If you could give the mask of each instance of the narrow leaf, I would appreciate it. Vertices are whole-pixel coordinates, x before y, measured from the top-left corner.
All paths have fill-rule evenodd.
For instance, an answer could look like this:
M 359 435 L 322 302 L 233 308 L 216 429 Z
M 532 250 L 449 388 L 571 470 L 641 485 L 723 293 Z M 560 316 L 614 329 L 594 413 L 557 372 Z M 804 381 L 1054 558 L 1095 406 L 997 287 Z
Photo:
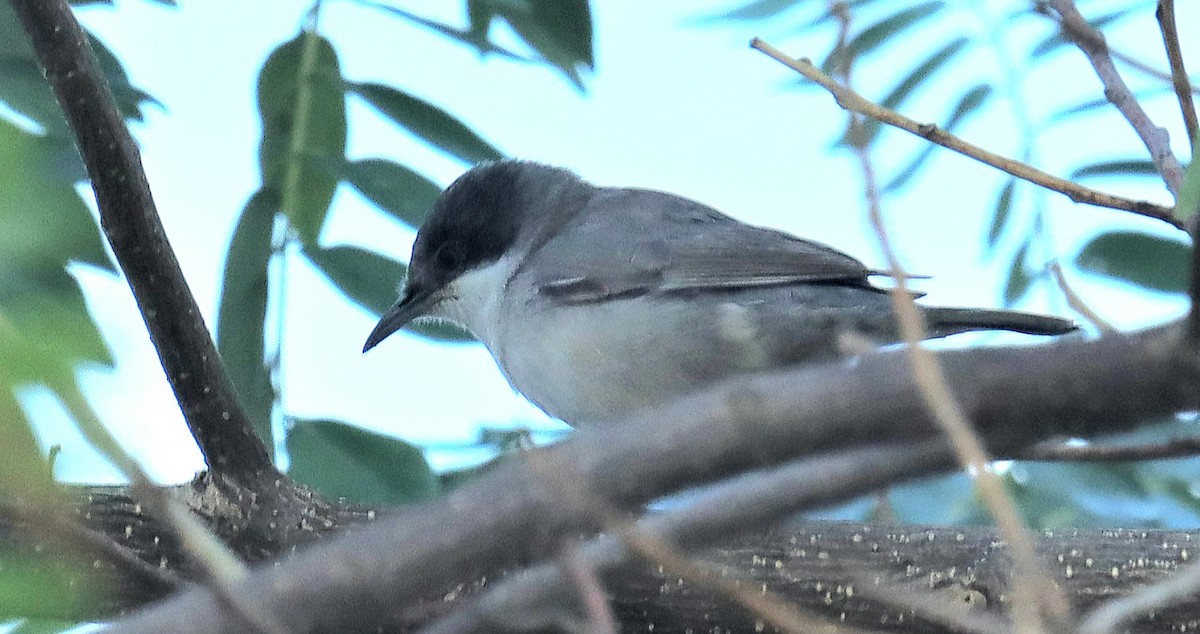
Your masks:
M 1158 171 L 1152 161 L 1148 160 L 1134 159 L 1130 160 L 1119 160 L 1095 163 L 1075 169 L 1070 176 L 1072 180 L 1091 177 L 1122 176 L 1158 176 Z
M 1040 57 L 1068 44 L 1069 40 L 1061 29 L 1057 29 L 1051 34 L 1034 47 L 1030 53 L 1030 57 Z M 1131 8 L 1124 8 L 1098 17 L 1088 22 L 1098 30 L 1110 25 L 1118 20 L 1131 14 Z
M 980 109 L 992 92 L 991 86 L 986 85 L 978 85 L 962 96 L 943 127 L 947 130 L 953 131 L 970 115 Z M 884 186 L 884 191 L 893 191 L 905 185 L 913 177 L 940 146 L 928 142 L 918 153 L 914 159 Z
M 1129 231 L 1114 231 L 1101 234 L 1088 242 L 1076 258 L 1077 265 L 1085 271 L 1133 284 L 1147 289 L 1173 293 L 1186 292 L 1189 266 L 1190 251 L 1187 245 L 1182 242 L 1154 235 Z
M 492 1 L 485 3 L 491 11 L 505 19 L 519 36 L 549 63 L 562 71 L 578 87 L 582 89 L 582 82 L 578 72 L 580 65 L 589 69 L 594 68 L 592 20 L 588 0 L 534 0 L 527 2 Z
M 367 198 L 393 217 L 409 226 L 416 228 L 423 224 L 441 190 L 436 184 L 410 169 L 389 160 L 376 158 L 343 163 L 342 177 Z
M 401 263 L 374 252 L 352 246 L 324 247 L 305 245 L 304 252 L 312 264 L 327 277 L 346 296 L 377 316 L 386 311 L 397 298 L 396 287 L 404 278 L 407 267 Z M 456 342 L 472 341 L 470 334 L 447 323 L 422 321 L 408 326 L 404 329 L 437 340 Z
M 258 101 L 263 130 L 259 155 L 263 184 L 279 193 L 281 208 L 304 242 L 316 243 L 339 179 L 324 168 L 329 162 L 343 160 L 346 141 L 346 121 L 344 88 L 335 51 L 327 40 L 312 32 L 305 32 L 274 50 L 263 67 L 258 78 Z
M 935 52 L 910 73 L 882 100 L 881 104 L 889 109 L 896 110 L 919 87 L 934 75 L 936 71 L 950 61 L 969 44 L 967 39 L 960 37 Z M 873 142 L 883 124 L 874 119 L 867 119 L 863 125 L 867 144 Z
M 278 210 L 278 195 L 270 190 L 259 190 L 243 209 L 226 256 L 217 324 L 217 345 L 238 394 L 240 402 L 255 430 L 268 447 L 272 447 L 271 413 L 276 398 L 265 359 L 265 325 L 268 301 L 268 273 L 272 250 L 272 235 L 275 216 Z
M 434 146 L 469 163 L 475 163 L 503 158 L 503 154 L 456 118 L 436 106 L 387 85 L 369 84 L 348 84 L 348 88 L 356 93 L 382 113 L 417 136 Z
M 297 420 L 287 432 L 286 444 L 290 460 L 289 474 L 300 483 L 310 486 L 327 495 L 341 497 L 362 504 L 387 505 L 420 501 L 437 495 L 440 488 L 437 476 L 433 473 L 419 448 L 396 438 L 372 432 L 336 420 Z
M 827 73 L 833 73 L 835 69 L 846 61 L 858 59 L 870 53 L 905 30 L 936 14 L 944 6 L 944 2 L 939 0 L 920 4 L 903 10 L 867 27 L 847 43 L 845 47 L 837 50 L 822 63 L 821 69 Z
M 1025 267 L 1025 260 L 1031 245 L 1031 238 L 1027 238 L 1024 244 L 1019 248 L 1012 261 L 1008 274 L 1003 297 L 1005 306 L 1010 306 L 1023 296 L 1029 289 L 1033 279 Z
M 1009 179 L 1000 191 L 993 213 L 992 221 L 987 234 L 986 243 L 987 248 L 990 252 L 995 246 L 1003 229 L 1007 223 L 1012 207 L 1016 181 L 1015 177 Z

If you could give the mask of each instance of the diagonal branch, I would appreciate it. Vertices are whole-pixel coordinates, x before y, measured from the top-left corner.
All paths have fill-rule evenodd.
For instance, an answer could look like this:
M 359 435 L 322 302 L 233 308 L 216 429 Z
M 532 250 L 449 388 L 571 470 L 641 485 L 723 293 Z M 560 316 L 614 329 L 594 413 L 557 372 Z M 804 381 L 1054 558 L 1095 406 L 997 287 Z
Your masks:
M 1165 129 L 1156 125 L 1142 107 L 1117 70 L 1109 51 L 1105 36 L 1085 20 L 1072 0 L 1049 0 L 1046 4 L 1058 14 L 1061 29 L 1086 56 L 1103 84 L 1105 97 L 1120 111 L 1141 139 L 1164 182 L 1171 193 L 1178 198 L 1183 179 L 1183 169 L 1170 148 L 1168 135 Z
M 1050 174 L 1025 163 L 997 154 L 967 142 L 935 125 L 920 123 L 897 112 L 874 103 L 842 85 L 813 65 L 809 60 L 792 58 L 770 44 L 756 38 L 751 41 L 751 46 L 822 86 L 833 95 L 839 106 L 908 132 L 941 146 L 1044 188 L 1064 194 L 1074 202 L 1121 210 L 1167 222 L 1182 230 L 1184 224 L 1175 217 L 1173 209 L 1145 201 L 1137 201 L 1101 192 Z
M 33 44 L 38 59 L 74 133 L 96 195 L 101 225 L 131 288 L 184 417 L 210 468 L 247 476 L 274 471 L 263 443 L 256 437 L 237 400 L 235 392 L 168 241 L 154 204 L 138 151 L 118 111 L 114 99 L 85 36 L 66 0 L 10 0 Z

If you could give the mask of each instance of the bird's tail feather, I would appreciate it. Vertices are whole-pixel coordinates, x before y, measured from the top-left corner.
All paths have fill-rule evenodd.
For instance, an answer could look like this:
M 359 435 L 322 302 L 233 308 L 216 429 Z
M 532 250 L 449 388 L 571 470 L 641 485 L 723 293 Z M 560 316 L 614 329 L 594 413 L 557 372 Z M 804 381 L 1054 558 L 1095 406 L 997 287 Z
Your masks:
M 934 336 L 943 336 L 973 330 L 1002 330 L 1035 335 L 1058 335 L 1077 330 L 1078 326 L 1071 320 L 1058 317 L 1014 311 L 985 309 L 932 307 L 924 310 Z

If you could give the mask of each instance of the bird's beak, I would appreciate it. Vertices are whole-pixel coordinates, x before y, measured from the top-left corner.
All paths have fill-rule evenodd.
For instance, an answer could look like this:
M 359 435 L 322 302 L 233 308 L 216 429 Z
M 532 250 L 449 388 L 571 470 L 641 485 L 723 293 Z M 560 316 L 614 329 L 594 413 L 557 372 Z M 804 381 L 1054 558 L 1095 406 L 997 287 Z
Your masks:
M 438 293 L 408 286 L 405 290 L 401 298 L 386 311 L 368 337 L 363 348 L 363 353 L 367 352 L 393 333 L 401 329 L 415 319 L 423 315 L 439 301 Z

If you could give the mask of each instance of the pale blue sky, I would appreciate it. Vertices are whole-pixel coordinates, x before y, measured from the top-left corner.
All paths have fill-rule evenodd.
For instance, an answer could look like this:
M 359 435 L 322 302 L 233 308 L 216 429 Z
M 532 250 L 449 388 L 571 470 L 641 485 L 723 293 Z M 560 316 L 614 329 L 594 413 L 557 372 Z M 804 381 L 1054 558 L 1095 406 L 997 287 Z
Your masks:
M 821 57 L 829 48 L 828 34 L 795 37 L 800 15 L 765 27 L 751 23 L 697 24 L 696 19 L 740 4 L 736 0 L 666 1 L 600 0 L 594 3 L 597 68 L 582 94 L 551 70 L 480 56 L 427 31 L 347 1 L 326 2 L 320 30 L 336 44 L 346 78 L 395 84 L 448 109 L 508 154 L 570 167 L 597 184 L 638 186 L 667 190 L 702 201 L 748 222 L 772 226 L 822 241 L 880 265 L 874 238 L 865 224 L 859 175 L 849 157 L 828 150 L 843 128 L 844 116 L 828 96 L 813 89 L 795 90 L 792 72 L 746 46 L 757 34 L 799 56 Z M 275 46 L 295 36 L 309 2 L 182 1 L 178 10 L 139 0 L 119 0 L 116 9 L 85 9 L 83 18 L 124 61 L 134 83 L 160 99 L 166 110 L 149 107 L 145 123 L 134 128 L 163 220 L 208 323 L 214 325 L 222 260 L 237 212 L 258 185 L 256 154 L 259 135 L 253 88 L 260 64 Z M 481 346 L 440 346 L 411 337 L 394 337 L 367 356 L 358 353 L 374 317 L 343 300 L 295 257 L 288 272 L 285 329 L 284 403 L 288 414 L 349 420 L 421 443 L 469 441 L 477 424 L 554 426 L 508 387 Z M 922 285 L 931 304 L 997 305 L 1003 270 L 982 257 L 983 234 L 1000 180 L 989 169 L 941 152 L 920 184 L 886 200 L 885 211 L 907 268 L 935 277 Z M 184 481 L 202 467 L 123 281 L 81 270 L 90 304 L 117 356 L 116 373 L 88 372 L 88 395 L 122 441 L 164 482 Z M 951 14 L 905 42 L 891 61 L 857 69 L 855 82 L 876 97 L 894 85 L 900 72 L 960 31 L 983 32 L 1022 1 L 993 0 Z M 349 156 L 383 156 L 412 166 L 445 184 L 466 167 L 422 145 L 351 99 Z M 1039 165 L 1059 175 L 1088 160 L 1129 155 L 1138 146 L 1116 117 L 1090 118 L 1056 128 L 1043 142 Z M 1033 74 L 1016 68 L 1035 119 L 1097 93 L 1097 82 L 1078 52 L 1065 50 Z M 341 189 L 323 242 L 360 244 L 406 259 L 413 235 L 376 215 L 355 193 Z M 1002 70 L 1003 47 L 1024 50 L 1050 27 L 1038 25 L 993 49 L 981 48 L 960 64 L 955 83 L 904 106 L 917 119 L 942 120 L 963 88 Z M 1055 250 L 1068 259 L 1096 228 L 1128 223 L 1168 233 L 1152 223 L 1050 197 Z M 1161 297 L 1130 303 L 1128 290 L 1079 279 L 1077 285 L 1107 317 L 1125 326 L 1161 319 L 1183 310 L 1181 300 Z M 64 445 L 59 476 L 77 480 L 113 478 L 36 392 L 26 399 L 44 421 L 43 439 Z M 1017 152 L 1009 111 L 1001 106 L 963 128 L 963 135 L 1003 153 Z M 1111 36 L 1115 45 L 1162 67 L 1152 13 L 1127 22 Z M 903 163 L 919 145 L 895 133 L 878 159 L 883 171 Z M 1151 111 L 1184 147 L 1172 98 L 1153 101 Z M 445 13 L 429 16 L 459 24 L 461 2 L 395 2 L 421 13 L 436 5 Z M 1163 200 L 1160 186 L 1120 184 L 1120 193 Z M 1200 9 L 1181 2 L 1179 24 L 1200 24 Z M 1036 292 L 1025 308 L 1055 309 Z

